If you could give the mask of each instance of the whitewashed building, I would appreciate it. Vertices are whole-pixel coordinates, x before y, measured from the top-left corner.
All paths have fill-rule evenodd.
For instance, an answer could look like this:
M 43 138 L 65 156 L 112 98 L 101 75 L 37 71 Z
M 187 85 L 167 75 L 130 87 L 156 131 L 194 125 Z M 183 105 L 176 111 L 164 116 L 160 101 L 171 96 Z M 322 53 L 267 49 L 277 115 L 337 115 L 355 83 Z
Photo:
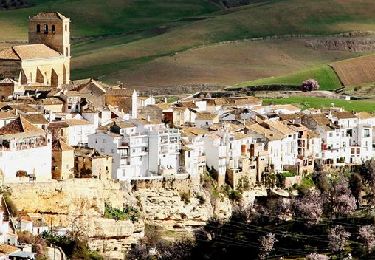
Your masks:
M 15 120 L 8 124 L 0 128 L 0 171 L 2 183 L 10 183 L 28 181 L 44 181 L 51 180 L 52 147 L 51 146 L 51 136 L 43 130 L 38 128 L 30 123 L 22 115 Z

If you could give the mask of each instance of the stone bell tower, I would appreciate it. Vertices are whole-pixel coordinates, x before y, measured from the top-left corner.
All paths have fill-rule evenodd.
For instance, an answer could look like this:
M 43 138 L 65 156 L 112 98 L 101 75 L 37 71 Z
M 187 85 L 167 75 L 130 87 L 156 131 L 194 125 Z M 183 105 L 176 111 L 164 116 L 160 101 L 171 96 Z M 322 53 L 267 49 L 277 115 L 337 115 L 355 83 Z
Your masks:
M 46 13 L 39 13 L 34 16 L 29 18 L 29 44 L 44 44 L 60 53 L 66 57 L 70 58 L 70 19 L 57 12 L 50 12 Z

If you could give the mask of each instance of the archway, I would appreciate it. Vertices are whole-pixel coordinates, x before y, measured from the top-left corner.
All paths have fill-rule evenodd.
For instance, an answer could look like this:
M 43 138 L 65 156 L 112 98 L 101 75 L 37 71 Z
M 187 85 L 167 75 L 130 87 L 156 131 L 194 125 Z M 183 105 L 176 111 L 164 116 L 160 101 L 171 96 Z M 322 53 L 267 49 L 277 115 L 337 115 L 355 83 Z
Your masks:
M 42 73 L 38 67 L 36 75 L 36 82 L 39 83 L 43 83 L 44 85 L 44 77 Z
M 68 84 L 67 79 L 67 75 L 66 74 L 67 72 L 66 67 L 67 66 L 63 65 L 63 82 L 64 84 Z
M 52 69 L 51 78 L 51 87 L 55 87 L 55 88 L 57 87 L 59 83 L 59 79 L 58 75 L 54 69 Z

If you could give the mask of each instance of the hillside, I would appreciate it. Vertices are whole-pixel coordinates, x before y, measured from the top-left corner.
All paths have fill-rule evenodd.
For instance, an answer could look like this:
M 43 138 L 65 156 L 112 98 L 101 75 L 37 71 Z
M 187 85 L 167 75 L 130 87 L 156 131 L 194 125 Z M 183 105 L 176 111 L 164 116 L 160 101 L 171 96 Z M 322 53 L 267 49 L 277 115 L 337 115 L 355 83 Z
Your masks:
M 236 44 L 221 44 L 217 46 L 212 44 L 230 40 L 242 40 L 247 38 L 277 35 L 302 34 L 327 35 L 351 31 L 375 31 L 375 6 L 372 0 L 316 0 L 312 1 L 298 0 L 281 0 L 261 1 L 245 6 L 224 10 L 212 2 L 201 0 L 184 1 L 180 0 L 157 1 L 149 0 L 140 1 L 130 0 L 123 1 L 117 0 L 104 1 L 94 0 L 71 1 L 63 0 L 54 1 L 42 0 L 34 0 L 35 7 L 1 12 L 0 19 L 0 27 L 4 28 L 0 40 L 26 40 L 26 19 L 29 15 L 42 10 L 57 10 L 72 18 L 74 42 L 73 49 L 72 74 L 74 78 L 92 76 L 111 81 L 121 80 L 136 86 L 146 86 L 201 83 L 222 84 L 233 84 L 243 81 L 286 74 L 335 61 L 358 56 L 347 51 L 309 50 L 304 43 L 292 40 L 293 47 L 299 45 L 298 49 L 284 51 L 287 46 L 270 41 L 259 42 L 244 42 L 242 51 L 235 50 Z M 260 57 L 259 48 L 271 55 L 265 60 Z M 294 53 L 298 53 L 297 58 L 293 57 Z M 280 52 L 273 56 L 271 52 Z M 232 50 L 236 55 L 231 55 Z
M 273 84 L 279 84 L 301 85 L 302 82 L 308 79 L 314 79 L 318 81 L 320 86 L 320 90 L 333 90 L 341 87 L 341 83 L 340 80 L 331 67 L 327 65 L 322 65 L 324 66 L 314 67 L 306 70 L 300 71 L 290 74 L 284 76 L 259 79 L 254 81 L 244 82 L 236 85 L 241 87 L 262 85 Z
M 370 55 L 368 56 L 364 56 L 356 58 L 336 62 L 331 65 L 336 72 L 342 82 L 346 86 L 353 86 L 361 84 L 370 83 L 375 82 L 375 55 Z

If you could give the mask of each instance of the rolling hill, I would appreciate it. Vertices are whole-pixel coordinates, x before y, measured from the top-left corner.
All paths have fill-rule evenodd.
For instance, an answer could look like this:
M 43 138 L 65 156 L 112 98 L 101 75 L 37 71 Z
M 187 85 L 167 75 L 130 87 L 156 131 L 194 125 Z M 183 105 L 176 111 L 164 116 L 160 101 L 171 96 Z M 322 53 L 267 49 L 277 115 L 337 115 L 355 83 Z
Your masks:
M 72 18 L 74 43 L 73 48 L 72 74 L 74 78 L 93 76 L 108 81 L 121 80 L 135 86 L 145 86 L 205 83 L 226 85 L 266 77 L 279 76 L 344 59 L 358 56 L 358 54 L 342 51 L 310 50 L 303 42 L 291 38 L 289 43 L 294 49 L 288 47 L 284 40 L 241 41 L 248 38 L 290 35 L 327 35 L 352 31 L 375 31 L 375 6 L 372 0 L 273 0 L 261 1 L 245 6 L 224 10 L 213 2 L 204 0 L 167 0 L 163 1 L 147 0 L 111 0 L 107 1 L 95 0 L 70 1 L 66 0 L 33 0 L 34 7 L 0 12 L 0 28 L 4 28 L 0 37 L 0 41 L 11 40 L 26 40 L 26 17 L 39 11 L 48 10 L 59 11 Z

